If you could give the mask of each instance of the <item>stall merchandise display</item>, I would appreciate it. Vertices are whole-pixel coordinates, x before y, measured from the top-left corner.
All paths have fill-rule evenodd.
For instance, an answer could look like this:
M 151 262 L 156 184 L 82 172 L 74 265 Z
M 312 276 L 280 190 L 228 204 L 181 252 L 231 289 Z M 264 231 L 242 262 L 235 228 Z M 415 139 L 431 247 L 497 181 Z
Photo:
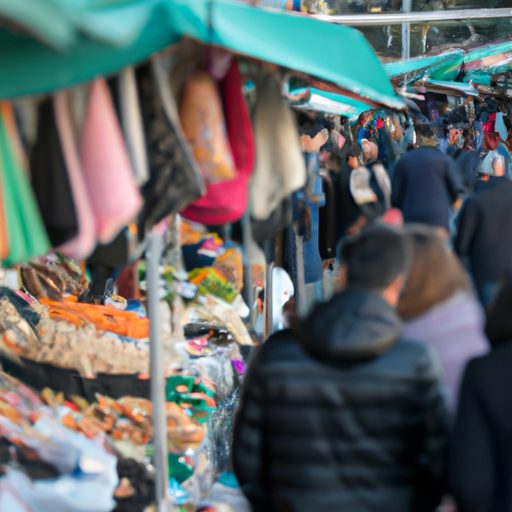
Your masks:
M 0 65 L 6 71 L 19 59 L 19 76 L 6 72 L 0 90 L 11 99 L 27 92 L 51 95 L 0 102 L 0 360 L 4 373 L 0 373 L 0 511 L 49 512 L 60 509 L 72 512 L 142 512 L 153 504 L 159 485 L 151 462 L 160 438 L 153 422 L 161 411 L 168 434 L 163 439 L 169 469 L 167 490 L 174 506 L 186 510 L 248 510 L 248 504 L 233 478 L 231 463 L 232 426 L 239 403 L 239 389 L 257 339 L 284 325 L 279 317 L 284 302 L 296 291 L 299 314 L 305 313 L 304 303 L 321 298 L 326 259 L 333 260 L 338 236 L 385 217 L 390 208 L 391 176 L 398 157 L 419 146 L 434 146 L 456 158 L 473 150 L 482 161 L 478 178 L 485 182 L 501 164 L 512 178 L 512 111 L 510 99 L 510 43 L 382 66 L 361 35 L 352 29 L 227 1 L 215 3 L 212 19 L 209 0 L 188 3 L 158 0 L 132 4 L 122 1 L 99 11 L 84 2 L 54 16 L 69 31 L 67 43 L 37 23 L 15 40 L 4 34 L 17 50 L 22 40 L 29 56 L 38 50 L 46 73 L 33 73 L 34 81 L 21 79 L 36 62 L 14 50 Z M 150 284 L 156 274 L 145 239 L 151 231 L 160 233 L 167 250 L 158 271 L 158 310 L 166 409 L 157 412 L 150 401 L 150 358 L 148 299 L 154 313 Z M 268 273 L 272 262 L 294 275 L 294 283 L 280 297 L 265 285 L 284 281 L 277 272 Z M 334 57 L 314 50 L 318 38 L 346 45 Z M 142 60 L 185 35 L 193 37 L 163 52 Z M 40 41 L 69 52 L 56 58 Z M 112 16 L 113 34 L 105 34 L 105 16 Z M 259 39 L 246 39 L 248 26 Z M 56 91 L 54 75 L 64 77 Z M 91 71 L 95 59 L 103 65 Z
M 59 509 L 81 512 L 89 511 L 100 512 L 109 512 L 115 505 L 113 497 L 119 481 L 116 469 L 117 458 L 99 443 L 99 438 L 91 440 L 64 427 L 61 423 L 60 417 L 62 411 L 44 405 L 40 398 L 18 381 L 0 372 L 0 453 L 3 475 L 0 479 L 0 502 L 10 493 L 16 493 L 27 509 L 36 512 L 42 512 Z M 95 497 L 95 505 L 86 505 L 87 493 L 93 493 Z
M 145 263 L 140 262 L 136 273 L 142 301 L 128 300 L 114 294 L 116 286 L 108 285 L 104 296 L 90 297 L 87 277 L 72 262 L 52 257 L 36 259 L 16 267 L 19 289 L 0 287 L 0 356 L 4 369 L 36 389 L 42 398 L 5 374 L 5 383 L 16 383 L 27 406 L 14 408 L 10 402 L 1 403 L 4 394 L 0 394 L 0 434 L 8 443 L 20 436 L 22 425 L 24 442 L 31 450 L 39 449 L 39 435 L 34 426 L 38 408 L 46 406 L 61 427 L 101 445 L 106 452 L 116 454 L 119 483 L 111 493 L 120 511 L 142 511 L 154 498 L 153 476 L 148 465 L 152 454 L 153 427 L 148 375 L 149 371 L 148 322 L 143 305 L 145 292 Z M 245 369 L 245 361 L 253 342 L 242 320 L 219 288 L 240 297 L 235 287 L 242 279 L 241 257 L 236 247 L 225 243 L 215 235 L 202 234 L 185 224 L 182 233 L 193 241 L 199 237 L 198 251 L 210 251 L 212 266 L 187 272 L 168 267 L 161 268 L 161 305 L 168 310 L 177 301 L 183 304 L 181 323 L 181 335 L 171 334 L 163 339 L 168 346 L 166 365 L 166 406 L 171 494 L 176 505 L 193 507 L 201 505 L 220 473 L 230 470 L 230 427 L 235 411 L 233 406 Z M 3 484 L 15 490 L 25 485 L 37 485 L 42 471 L 58 477 L 58 471 L 44 460 L 41 464 L 22 469 L 29 478 L 15 474 Z M 216 273 L 216 280 L 194 285 L 194 272 L 206 270 Z M 121 469 L 131 465 L 137 477 L 123 476 Z M 32 460 L 23 452 L 17 460 Z M 62 464 L 73 465 L 64 457 Z M 33 512 L 44 512 L 35 506 Z

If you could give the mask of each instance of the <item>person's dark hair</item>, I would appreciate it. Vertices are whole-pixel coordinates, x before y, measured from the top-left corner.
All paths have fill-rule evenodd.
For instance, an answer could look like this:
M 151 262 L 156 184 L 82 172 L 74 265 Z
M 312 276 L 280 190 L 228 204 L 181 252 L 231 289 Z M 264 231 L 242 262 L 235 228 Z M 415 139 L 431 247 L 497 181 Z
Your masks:
M 399 276 L 407 274 L 410 258 L 410 252 L 406 238 L 401 234 L 389 227 L 381 225 L 373 225 L 363 228 L 358 234 L 344 242 L 342 250 L 342 257 L 347 269 L 347 285 L 355 287 L 373 290 L 384 290 L 396 280 Z
M 469 194 L 473 193 L 477 177 L 482 167 L 482 161 L 478 152 L 476 151 L 462 152 L 456 159 L 461 175 L 466 194 Z

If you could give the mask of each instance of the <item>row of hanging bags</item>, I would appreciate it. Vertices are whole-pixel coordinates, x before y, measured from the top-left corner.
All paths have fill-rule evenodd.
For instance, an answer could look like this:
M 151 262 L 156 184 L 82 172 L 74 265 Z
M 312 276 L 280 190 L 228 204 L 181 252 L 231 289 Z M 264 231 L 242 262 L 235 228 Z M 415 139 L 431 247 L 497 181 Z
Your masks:
M 191 221 L 209 225 L 218 225 L 235 222 L 241 218 L 247 206 L 249 181 L 254 165 L 254 140 L 250 118 L 243 94 L 241 76 L 236 58 L 231 58 L 225 77 L 217 83 L 204 72 L 190 74 L 184 86 L 180 106 L 180 116 L 183 125 L 188 126 L 194 121 L 201 127 L 195 130 L 191 129 L 186 130 L 189 142 L 195 149 L 196 159 L 205 154 L 204 148 L 219 146 L 218 150 L 210 149 L 210 161 L 217 165 L 217 170 L 212 164 L 208 173 L 206 164 L 201 167 L 206 183 L 206 195 L 181 212 L 182 216 Z M 200 118 L 205 107 L 201 108 L 209 98 L 209 106 L 216 105 L 221 114 L 213 112 Z M 227 135 L 225 151 L 220 140 Z M 197 133 L 203 133 L 203 141 L 197 141 Z

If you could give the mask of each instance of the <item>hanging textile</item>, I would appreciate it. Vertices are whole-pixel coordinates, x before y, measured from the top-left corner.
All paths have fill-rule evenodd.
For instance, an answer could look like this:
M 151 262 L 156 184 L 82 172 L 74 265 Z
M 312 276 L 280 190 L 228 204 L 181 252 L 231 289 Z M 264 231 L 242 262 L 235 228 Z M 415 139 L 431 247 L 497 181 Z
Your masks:
M 57 129 L 52 100 L 47 98 L 39 107 L 37 137 L 35 145 L 31 153 L 30 162 L 32 185 L 47 232 L 53 247 L 57 247 L 77 236 L 78 228 L 78 221 L 69 179 Z
M 4 208 L 3 195 L 2 190 L 2 186 L 0 186 L 0 261 L 7 259 L 9 255 L 9 240 L 7 228 L 7 223 L 6 212 Z
M 233 180 L 207 186 L 206 196 L 200 199 L 181 212 L 182 216 L 189 220 L 209 225 L 217 225 L 234 222 L 242 217 L 247 205 L 249 180 L 254 164 L 254 139 L 249 115 L 242 90 L 242 83 L 236 59 L 233 59 L 225 79 L 221 84 L 221 88 L 225 114 L 226 126 L 237 175 Z
M 142 198 L 137 187 L 135 180 L 107 84 L 104 79 L 97 79 L 92 85 L 90 90 L 85 121 L 80 148 L 81 163 L 88 192 L 96 222 L 96 226 L 99 242 L 107 243 L 114 239 L 119 232 L 136 217 L 142 205 Z
M 27 176 L 25 171 L 13 152 L 10 134 L 15 127 L 15 123 L 11 105 L 7 103 L 0 103 L 0 167 L 1 189 L 9 243 L 9 254 L 5 261 L 8 264 L 27 260 L 35 256 L 44 254 L 50 250 L 50 243 Z M 0 240 L 0 244 L 4 253 L 6 240 Z
M 138 94 L 135 72 L 134 68 L 131 66 L 124 69 L 117 78 L 117 82 L 119 95 L 119 108 L 122 128 L 136 181 L 139 186 L 145 185 L 149 178 L 149 166 L 140 104 Z
M 69 104 L 69 95 L 63 91 L 54 96 L 54 109 L 59 138 L 72 191 L 78 222 L 78 231 L 77 236 L 58 248 L 68 259 L 83 260 L 94 250 L 96 243 L 96 230 L 93 211 L 87 190 L 73 134 L 73 129 Z
M 256 220 L 265 220 L 274 211 L 284 198 L 302 187 L 306 180 L 306 169 L 298 138 L 298 130 L 292 113 L 290 109 L 281 98 L 280 83 L 273 74 L 266 74 L 259 81 L 257 85 L 257 100 L 254 116 L 254 128 L 256 148 L 256 165 L 252 182 L 251 193 L 252 216 Z
M 150 179 L 143 188 L 144 206 L 139 222 L 139 231 L 140 235 L 168 216 L 177 213 L 203 194 L 202 180 L 196 164 L 179 130 L 179 121 L 176 107 L 171 91 L 168 73 L 161 61 L 157 61 L 152 64 L 147 64 L 137 69 L 137 77 L 147 144 L 150 168 Z

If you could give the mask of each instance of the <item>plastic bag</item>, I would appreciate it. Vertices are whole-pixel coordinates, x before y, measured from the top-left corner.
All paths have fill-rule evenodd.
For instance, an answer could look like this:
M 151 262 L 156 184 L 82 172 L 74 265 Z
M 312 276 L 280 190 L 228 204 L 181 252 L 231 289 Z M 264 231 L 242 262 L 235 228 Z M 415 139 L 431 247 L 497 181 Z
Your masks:
M 238 388 L 225 401 L 219 402 L 217 410 L 212 413 L 209 424 L 209 435 L 208 439 L 209 443 L 210 458 L 213 465 L 214 474 L 219 475 L 225 471 L 232 472 L 231 451 L 233 432 L 233 423 L 235 415 L 239 405 Z
M 207 379 L 213 383 L 216 389 L 216 396 L 217 400 L 225 400 L 233 391 L 235 383 L 233 371 L 230 361 L 222 355 L 214 355 L 192 359 L 188 362 L 187 369 L 194 368 L 202 377 Z
M 199 449 L 189 457 L 194 467 L 194 472 L 192 476 L 181 484 L 182 489 L 188 494 L 192 502 L 197 505 L 211 490 L 214 480 L 213 468 L 209 451 L 209 445 L 205 440 Z
M 224 484 L 219 481 L 213 485 L 211 490 L 204 500 L 202 505 L 217 507 L 219 505 L 228 505 L 236 512 L 252 512 L 252 507 L 240 488 Z

